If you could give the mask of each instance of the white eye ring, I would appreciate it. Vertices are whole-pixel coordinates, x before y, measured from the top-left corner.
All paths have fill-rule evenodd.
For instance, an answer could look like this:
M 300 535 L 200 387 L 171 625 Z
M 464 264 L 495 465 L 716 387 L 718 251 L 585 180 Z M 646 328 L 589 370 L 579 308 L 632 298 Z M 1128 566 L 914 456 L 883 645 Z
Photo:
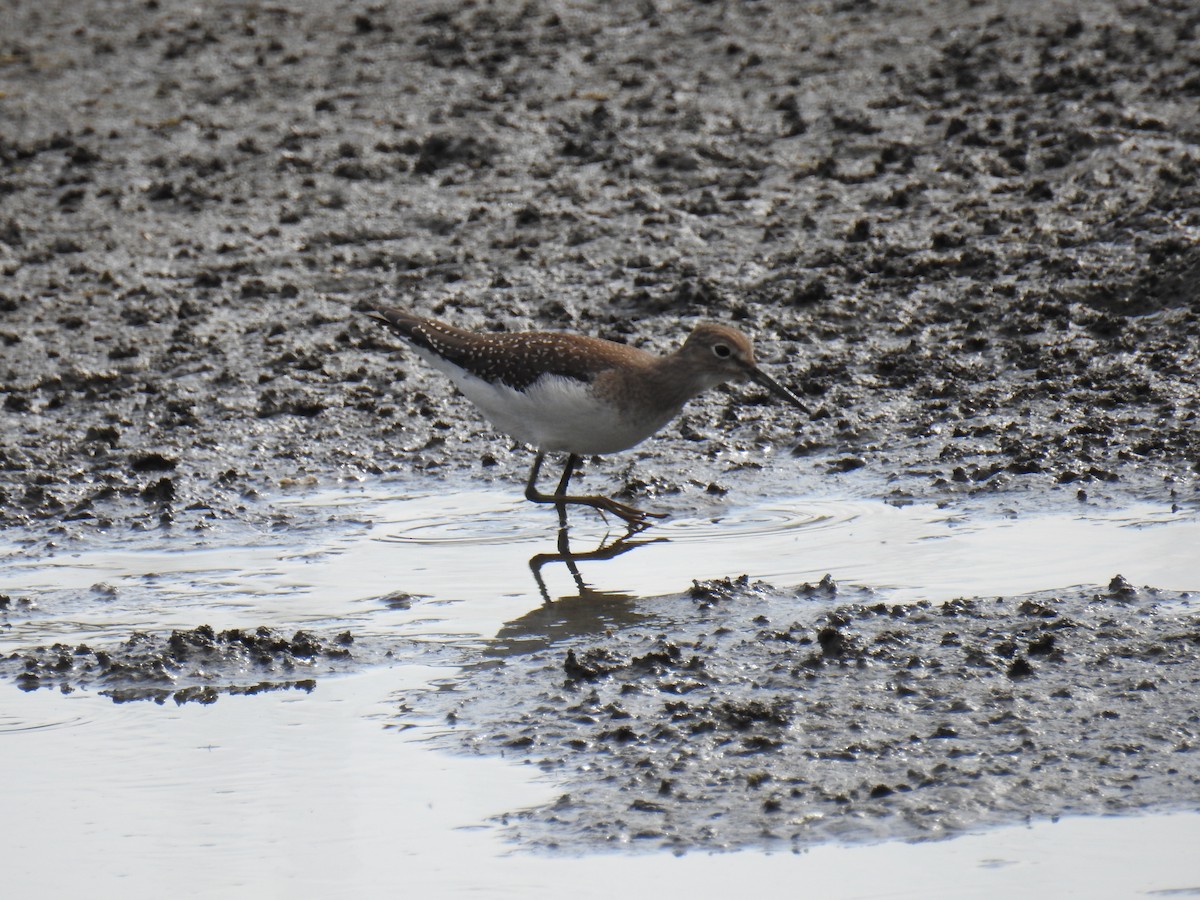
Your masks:
M 722 344 L 717 344 L 713 346 L 713 354 L 719 358 L 724 359 L 731 357 L 732 355 L 732 350 L 728 345 Z

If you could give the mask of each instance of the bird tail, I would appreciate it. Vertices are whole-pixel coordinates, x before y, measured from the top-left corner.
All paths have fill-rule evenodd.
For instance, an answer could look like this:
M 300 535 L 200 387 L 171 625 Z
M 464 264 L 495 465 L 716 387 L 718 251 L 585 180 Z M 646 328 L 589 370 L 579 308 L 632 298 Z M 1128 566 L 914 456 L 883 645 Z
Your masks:
M 365 314 L 369 317 L 383 323 L 400 335 L 411 340 L 415 329 L 429 320 L 396 307 L 382 306 Z

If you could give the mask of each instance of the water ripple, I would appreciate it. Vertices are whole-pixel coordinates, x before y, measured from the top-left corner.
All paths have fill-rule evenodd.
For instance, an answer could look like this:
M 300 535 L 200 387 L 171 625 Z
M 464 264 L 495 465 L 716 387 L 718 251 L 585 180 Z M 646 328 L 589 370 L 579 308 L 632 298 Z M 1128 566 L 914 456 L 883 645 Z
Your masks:
M 44 722 L 33 722 L 14 717 L 0 715 L 0 735 L 11 735 L 35 732 L 44 732 L 87 725 L 92 720 L 79 716 Z

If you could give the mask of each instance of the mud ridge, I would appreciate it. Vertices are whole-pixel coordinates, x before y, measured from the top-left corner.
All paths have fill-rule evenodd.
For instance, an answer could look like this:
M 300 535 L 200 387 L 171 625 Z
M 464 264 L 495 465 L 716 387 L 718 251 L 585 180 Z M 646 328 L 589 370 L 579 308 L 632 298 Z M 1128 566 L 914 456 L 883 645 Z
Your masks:
M 355 636 L 348 630 L 327 638 L 302 629 L 289 636 L 264 626 L 252 630 L 230 629 L 218 632 L 206 624 L 193 629 L 172 631 L 168 637 L 137 632 L 117 645 L 94 646 L 85 642 L 72 646 L 60 643 L 13 653 L 0 661 L 0 675 L 9 675 L 23 691 L 54 687 L 64 693 L 91 689 L 118 702 L 149 699 L 162 705 L 168 698 L 180 705 L 187 702 L 214 703 L 221 695 L 244 695 L 287 689 L 314 690 L 317 676 L 364 666 L 374 655 L 354 653 Z

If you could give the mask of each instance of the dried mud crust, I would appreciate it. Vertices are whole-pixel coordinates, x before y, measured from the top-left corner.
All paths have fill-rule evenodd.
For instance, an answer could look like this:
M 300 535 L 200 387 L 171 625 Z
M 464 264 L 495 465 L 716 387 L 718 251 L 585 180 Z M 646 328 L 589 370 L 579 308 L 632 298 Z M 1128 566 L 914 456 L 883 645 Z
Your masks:
M 1118 576 L 1107 587 L 899 606 L 865 589 L 841 589 L 830 580 L 786 592 L 744 579 L 698 583 L 688 594 L 637 601 L 637 623 L 549 641 L 541 629 L 515 629 L 493 646 L 491 657 L 422 701 L 409 698 L 417 710 L 445 715 L 451 726 L 442 743 L 532 763 L 564 788 L 556 803 L 504 817 L 508 833 L 524 846 L 564 850 L 633 845 L 651 849 L 713 849 L 758 846 L 799 848 L 823 841 L 942 837 L 981 827 L 1078 814 L 1192 807 L 1200 781 L 1197 653 L 1200 649 L 1200 615 L 1189 595 L 1134 587 Z
M 605 467 L 624 495 L 681 494 L 680 505 L 737 487 L 740 497 L 821 491 L 945 499 L 1003 494 L 1005 504 L 1142 496 L 1189 501 L 1196 491 L 1200 162 L 1195 4 L 1180 2 L 833 3 L 785 4 L 296 3 L 285 8 L 153 0 L 101 17 L 86 3 L 12 3 L 0 41 L 0 521 L 75 534 L 95 529 L 202 525 L 214 518 L 289 521 L 255 497 L 282 484 L 389 473 L 518 481 L 529 460 L 489 433 L 448 388 L 364 321 L 360 312 L 383 299 L 476 327 L 574 329 L 665 350 L 699 318 L 728 320 L 754 333 L 769 370 L 806 395 L 816 414 L 802 422 L 740 387 L 711 393 L 651 444 Z

